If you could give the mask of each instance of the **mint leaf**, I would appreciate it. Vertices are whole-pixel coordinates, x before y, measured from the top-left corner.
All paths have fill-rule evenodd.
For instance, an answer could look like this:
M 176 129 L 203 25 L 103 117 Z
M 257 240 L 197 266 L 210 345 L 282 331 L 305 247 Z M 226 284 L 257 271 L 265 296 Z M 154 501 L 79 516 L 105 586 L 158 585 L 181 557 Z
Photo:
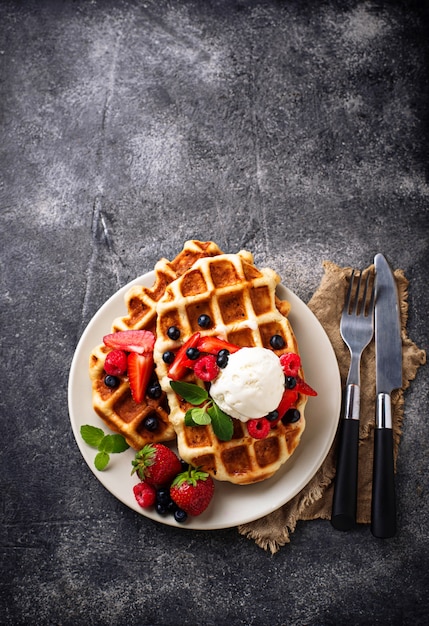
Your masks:
M 108 435 L 104 436 L 97 449 L 101 452 L 111 453 L 113 450 L 113 444 L 112 437 L 111 435 Z
M 99 451 L 94 460 L 95 468 L 101 471 L 105 469 L 110 459 L 110 453 L 119 453 L 124 451 L 130 447 L 123 436 L 119 434 L 105 435 L 102 429 L 89 425 L 85 425 L 81 427 L 80 432 L 83 439 L 88 445 L 95 448 Z
M 210 423 L 211 419 L 207 412 L 205 408 L 194 408 L 190 410 L 190 411 L 193 422 L 198 425 L 206 425 Z
M 110 459 L 109 453 L 105 452 L 99 452 L 96 456 L 94 460 L 94 463 L 97 470 L 102 471 L 105 469 Z
M 98 449 L 99 446 L 104 437 L 104 433 L 102 429 L 89 425 L 85 425 L 80 428 L 80 433 L 84 441 L 89 445 Z
M 113 442 L 112 453 L 118 453 L 122 452 L 126 450 L 130 447 L 123 436 L 119 434 L 115 434 L 110 436 Z
M 195 423 L 192 417 L 192 410 L 194 409 L 189 409 L 186 413 L 184 419 L 185 425 L 191 427 L 199 425 Z
M 189 383 L 176 381 L 171 381 L 170 384 L 173 390 L 180 396 L 185 400 L 191 404 L 198 406 L 208 398 L 208 393 L 205 389 L 200 387 L 197 385 Z
M 234 430 L 233 425 L 232 418 L 226 414 L 214 403 L 208 410 L 208 413 L 211 418 L 211 422 L 213 430 L 216 435 L 220 440 L 224 441 L 228 441 L 232 439 L 233 431 Z

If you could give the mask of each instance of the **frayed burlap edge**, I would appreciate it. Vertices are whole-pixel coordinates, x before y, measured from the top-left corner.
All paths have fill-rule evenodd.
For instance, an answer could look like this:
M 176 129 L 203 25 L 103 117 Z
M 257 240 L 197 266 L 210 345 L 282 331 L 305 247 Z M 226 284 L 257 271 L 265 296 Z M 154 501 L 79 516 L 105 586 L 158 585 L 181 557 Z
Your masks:
M 282 547 L 290 542 L 290 536 L 295 530 L 298 520 L 330 519 L 337 444 L 337 436 L 330 450 L 322 465 L 311 480 L 294 498 L 274 512 L 258 520 L 238 526 L 238 530 L 240 534 L 254 540 L 258 546 L 274 554 Z M 308 304 L 326 331 L 336 355 L 343 387 L 346 379 L 350 360 L 349 352 L 342 339 L 339 330 L 340 319 L 347 287 L 347 281 L 352 271 L 350 267 L 342 268 L 329 261 L 325 261 L 323 265 L 325 272 L 319 287 Z M 361 419 L 359 457 L 359 473 L 357 523 L 369 523 L 372 479 L 372 455 L 375 406 L 375 347 L 373 341 L 362 356 L 361 383 Z M 417 347 L 408 337 L 406 331 L 408 312 L 408 282 L 402 270 L 394 271 L 400 304 L 403 351 L 403 389 L 393 391 L 392 397 L 395 465 L 402 429 L 404 402 L 404 391 L 415 377 L 419 367 L 426 362 L 426 352 Z M 372 264 L 364 272 L 373 270 Z

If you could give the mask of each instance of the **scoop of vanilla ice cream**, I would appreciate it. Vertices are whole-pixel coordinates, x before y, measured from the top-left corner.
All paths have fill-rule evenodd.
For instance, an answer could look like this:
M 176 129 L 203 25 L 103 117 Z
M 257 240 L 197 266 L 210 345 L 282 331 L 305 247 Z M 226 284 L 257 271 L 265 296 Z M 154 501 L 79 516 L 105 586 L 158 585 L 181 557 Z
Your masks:
M 227 414 L 246 423 L 250 419 L 263 417 L 278 407 L 284 391 L 284 373 L 278 357 L 270 350 L 258 347 L 248 348 L 244 347 L 229 356 L 227 365 L 211 384 L 210 395 L 218 406 Z

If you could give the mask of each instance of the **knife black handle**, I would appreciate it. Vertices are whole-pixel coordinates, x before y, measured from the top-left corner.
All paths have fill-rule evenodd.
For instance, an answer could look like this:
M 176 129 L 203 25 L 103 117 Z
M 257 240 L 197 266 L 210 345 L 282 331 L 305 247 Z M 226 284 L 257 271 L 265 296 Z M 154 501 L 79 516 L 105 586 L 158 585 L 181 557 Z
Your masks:
M 337 465 L 331 518 L 331 522 L 334 528 L 345 531 L 350 529 L 356 524 L 357 492 L 358 462 L 359 428 L 359 419 L 343 419 L 341 427 Z
M 374 432 L 374 456 L 372 497 L 371 516 L 371 532 L 375 537 L 384 538 L 393 537 L 396 533 L 396 504 L 394 478 L 393 433 L 392 428 L 376 428 Z

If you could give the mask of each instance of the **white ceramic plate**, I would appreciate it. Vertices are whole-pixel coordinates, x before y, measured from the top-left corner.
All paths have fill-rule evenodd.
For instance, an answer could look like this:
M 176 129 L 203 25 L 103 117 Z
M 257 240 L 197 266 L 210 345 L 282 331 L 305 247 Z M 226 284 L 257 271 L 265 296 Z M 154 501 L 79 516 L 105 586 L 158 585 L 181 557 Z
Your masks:
M 143 509 L 136 504 L 132 488 L 137 481 L 135 475 L 131 477 L 131 461 L 136 453 L 132 449 L 111 456 L 108 467 L 102 473 L 94 468 L 95 449 L 88 446 L 81 438 L 80 429 L 82 425 L 89 424 L 100 427 L 107 433 L 108 429 L 92 408 L 91 386 L 88 371 L 89 356 L 93 347 L 102 342 L 102 337 L 110 332 L 113 319 L 126 314 L 124 296 L 131 286 L 138 284 L 153 286 L 155 272 L 149 272 L 129 283 L 113 295 L 97 312 L 86 328 L 78 344 L 70 370 L 68 394 L 69 411 L 73 432 L 80 450 L 86 462 L 97 478 L 116 498 L 138 513 L 161 523 L 182 528 L 208 530 L 233 527 L 265 516 L 290 500 L 309 482 L 323 462 L 332 444 L 339 420 L 341 400 L 341 383 L 336 357 L 330 342 L 322 326 L 307 306 L 293 293 L 281 284 L 277 291 L 279 298 L 288 300 L 291 304 L 290 320 L 298 341 L 307 382 L 318 391 L 318 397 L 309 397 L 306 409 L 306 427 L 300 444 L 292 456 L 278 472 L 270 479 L 254 485 L 240 486 L 216 481 L 215 495 L 207 510 L 200 516 L 188 519 L 185 524 L 178 524 L 171 515 L 164 517 L 149 509 Z

